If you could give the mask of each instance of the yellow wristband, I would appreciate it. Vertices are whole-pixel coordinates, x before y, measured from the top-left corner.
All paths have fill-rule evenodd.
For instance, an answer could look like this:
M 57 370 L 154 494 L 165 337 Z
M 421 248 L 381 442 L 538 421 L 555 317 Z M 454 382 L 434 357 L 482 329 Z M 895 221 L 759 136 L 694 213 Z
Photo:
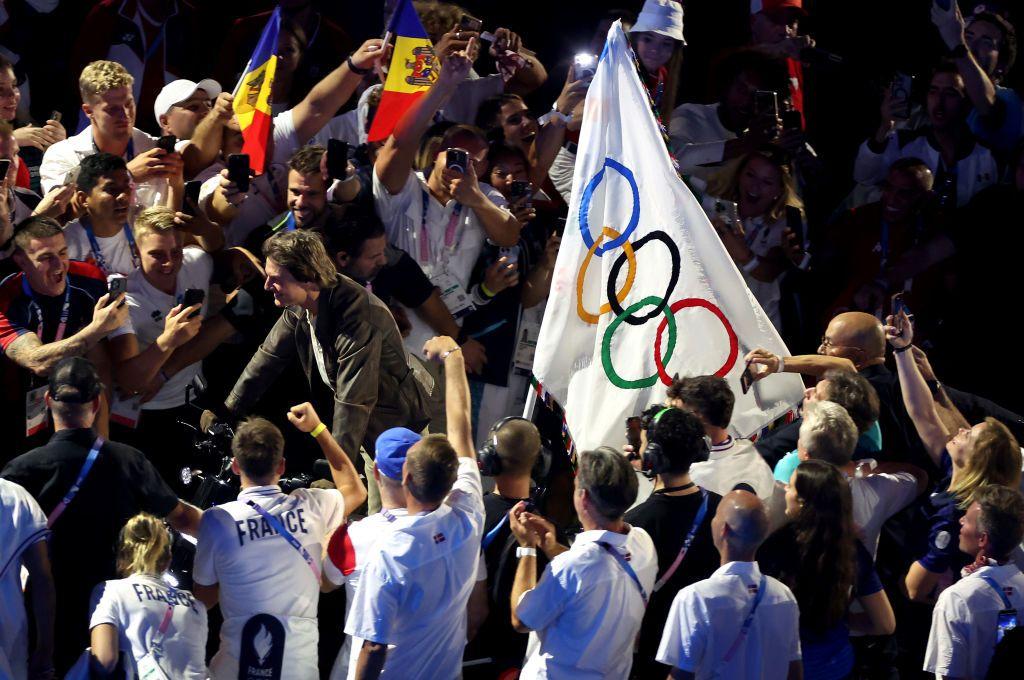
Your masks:
M 317 437 L 328 428 L 322 421 L 316 428 L 309 433 L 313 438 Z

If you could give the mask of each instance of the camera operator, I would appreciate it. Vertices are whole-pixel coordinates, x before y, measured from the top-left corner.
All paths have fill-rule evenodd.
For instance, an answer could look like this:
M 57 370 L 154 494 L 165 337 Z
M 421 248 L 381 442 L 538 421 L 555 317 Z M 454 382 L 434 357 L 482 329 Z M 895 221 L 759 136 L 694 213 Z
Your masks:
M 265 243 L 266 277 L 265 289 L 273 294 L 275 305 L 284 311 L 228 396 L 225 405 L 230 414 L 244 415 L 297 355 L 315 398 L 334 398 L 332 433 L 346 454 L 355 459 L 362 445 L 372 454 L 377 436 L 391 427 L 402 426 L 418 432 L 429 423 L 425 414 L 426 390 L 413 370 L 394 319 L 385 305 L 356 282 L 338 274 L 319 236 L 309 231 L 298 230 L 276 234 Z
M 209 608 L 220 600 L 224 617 L 219 649 L 209 665 L 212 679 L 248 677 L 254 672 L 277 672 L 273 677 L 303 679 L 318 677 L 317 665 L 318 625 L 316 620 L 321 576 L 321 557 L 331 532 L 366 499 L 366 491 L 351 461 L 308 402 L 291 408 L 286 417 L 296 428 L 314 437 L 330 466 L 335 489 L 297 489 L 285 495 L 278 484 L 285 470 L 284 439 L 279 429 L 264 418 L 249 418 L 239 427 L 232 441 L 232 471 L 239 475 L 242 489 L 237 500 L 212 508 L 204 514 L 200 525 L 194 571 L 194 595 Z

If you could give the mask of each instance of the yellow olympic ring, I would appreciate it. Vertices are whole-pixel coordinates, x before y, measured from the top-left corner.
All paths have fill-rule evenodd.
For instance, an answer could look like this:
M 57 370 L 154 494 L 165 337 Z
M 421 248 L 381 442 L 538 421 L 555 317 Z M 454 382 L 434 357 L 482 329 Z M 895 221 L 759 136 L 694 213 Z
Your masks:
M 597 316 L 584 307 L 582 298 L 586 272 L 593 257 L 602 240 L 607 236 L 613 239 L 618 239 L 621 235 L 618 231 L 606 226 L 590 248 L 579 270 L 576 283 L 577 297 L 577 312 L 580 319 L 589 324 L 598 324 L 599 316 L 611 312 L 611 305 L 607 302 L 600 306 Z M 636 275 L 636 261 L 633 248 L 630 242 L 624 241 L 623 247 L 628 263 L 628 268 L 626 280 L 622 289 L 616 293 L 616 299 L 622 304 L 631 289 Z

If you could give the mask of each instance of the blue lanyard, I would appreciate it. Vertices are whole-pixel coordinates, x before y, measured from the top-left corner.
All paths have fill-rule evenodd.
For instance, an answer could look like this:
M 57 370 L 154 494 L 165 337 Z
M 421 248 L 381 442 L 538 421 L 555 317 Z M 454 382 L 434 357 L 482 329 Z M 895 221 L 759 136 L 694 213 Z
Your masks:
M 483 537 L 481 546 L 483 550 L 486 550 L 495 539 L 500 531 L 509 521 L 507 513 L 505 514 L 499 522 Z
M 638 576 L 624 556 L 608 543 L 604 542 L 597 542 L 602 547 L 617 561 L 630 577 L 639 589 L 645 608 L 648 603 L 648 595 Z
M 88 216 L 84 215 L 80 218 L 80 223 L 84 230 L 90 243 L 90 247 L 97 265 L 105 275 L 121 272 L 111 271 L 107 265 L 105 258 L 102 254 L 100 246 L 95 236 L 94 231 Z M 140 259 L 137 246 L 130 226 L 126 223 L 123 228 L 124 233 L 130 249 L 133 268 L 140 267 Z
M 161 30 L 157 37 L 147 48 L 143 60 L 144 65 L 155 53 L 164 40 L 166 32 L 166 22 L 161 26 Z
M 766 590 L 766 577 L 762 573 L 759 583 L 757 591 L 750 610 L 742 625 L 740 630 L 736 638 L 726 653 L 723 659 L 723 663 L 730 661 L 748 634 L 756 612 Z
M 77 494 L 82 484 L 91 470 L 105 441 L 103 437 L 99 435 L 96 439 L 81 469 L 77 478 L 69 490 L 47 518 L 47 527 L 51 528 L 56 521 Z
M 245 502 L 260 514 L 263 519 L 267 521 L 276 532 L 283 537 L 299 554 L 313 573 L 319 583 L 320 578 L 319 571 L 314 560 L 307 550 L 300 543 L 284 526 L 279 519 L 268 512 L 263 508 L 250 499 Z
M 1000 585 L 988 575 L 979 575 L 999 596 L 1003 603 L 1005 609 L 1009 610 L 1014 608 Z
M 57 342 L 63 339 L 69 321 L 70 311 L 70 292 L 71 290 L 70 281 L 65 280 L 65 293 L 63 305 L 60 316 L 58 328 L 53 342 Z M 35 300 L 35 296 L 28 283 L 27 279 L 23 274 L 22 283 L 22 288 L 23 292 L 30 300 L 30 308 L 36 315 L 38 319 L 36 334 L 41 341 L 43 337 L 43 315 L 42 310 Z M 64 277 L 68 277 L 67 272 Z
M 702 503 L 688 532 L 685 538 L 681 549 L 674 561 L 657 582 L 654 587 L 655 592 L 661 589 L 674 574 L 677 570 L 685 557 L 706 514 L 708 505 L 708 495 L 706 490 L 701 489 Z
M 128 162 L 132 161 L 135 155 L 134 152 L 134 141 L 133 137 L 130 137 L 125 154 L 124 153 L 123 158 Z M 101 151 L 93 138 L 92 143 L 95 153 L 99 153 Z

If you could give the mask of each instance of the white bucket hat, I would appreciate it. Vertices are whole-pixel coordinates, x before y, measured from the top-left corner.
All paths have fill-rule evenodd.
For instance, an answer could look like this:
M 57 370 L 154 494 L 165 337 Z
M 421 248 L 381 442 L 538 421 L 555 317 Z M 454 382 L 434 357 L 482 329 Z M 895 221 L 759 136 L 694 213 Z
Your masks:
M 636 22 L 630 30 L 630 33 L 645 32 L 652 32 L 678 40 L 684 45 L 686 44 L 683 34 L 683 8 L 680 2 L 673 0 L 646 0 Z

